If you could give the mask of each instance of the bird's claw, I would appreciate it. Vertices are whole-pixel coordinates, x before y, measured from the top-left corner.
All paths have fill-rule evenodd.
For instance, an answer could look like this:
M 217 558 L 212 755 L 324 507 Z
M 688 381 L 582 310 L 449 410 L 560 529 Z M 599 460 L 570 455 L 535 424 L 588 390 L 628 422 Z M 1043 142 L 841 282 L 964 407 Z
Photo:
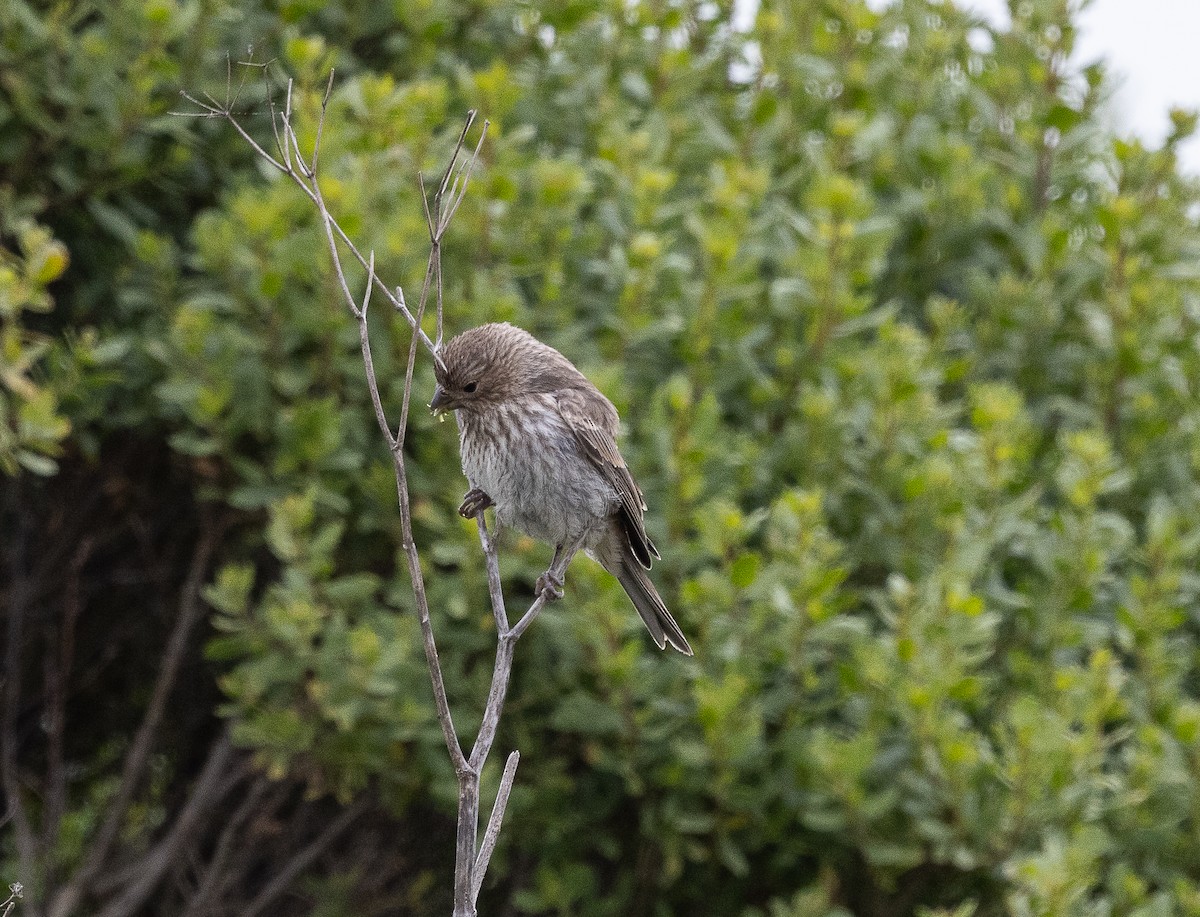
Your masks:
M 563 598 L 564 594 L 562 578 L 548 570 L 538 577 L 535 586 L 535 592 L 545 597 L 546 601 L 555 601 Z
M 475 517 L 494 504 L 488 494 L 478 488 L 472 488 L 465 496 L 457 512 L 464 518 L 470 519 Z

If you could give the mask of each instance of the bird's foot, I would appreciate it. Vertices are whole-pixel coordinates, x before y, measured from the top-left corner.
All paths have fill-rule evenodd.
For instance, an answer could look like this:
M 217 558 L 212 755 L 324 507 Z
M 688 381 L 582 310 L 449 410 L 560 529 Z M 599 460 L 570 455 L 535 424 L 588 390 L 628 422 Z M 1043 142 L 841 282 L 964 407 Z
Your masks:
M 465 496 L 458 510 L 459 515 L 465 518 L 470 519 L 475 517 L 494 504 L 491 497 L 479 488 L 472 488 Z
M 564 597 L 564 579 L 549 570 L 539 576 L 535 584 L 535 593 L 545 597 L 548 602 L 558 600 Z

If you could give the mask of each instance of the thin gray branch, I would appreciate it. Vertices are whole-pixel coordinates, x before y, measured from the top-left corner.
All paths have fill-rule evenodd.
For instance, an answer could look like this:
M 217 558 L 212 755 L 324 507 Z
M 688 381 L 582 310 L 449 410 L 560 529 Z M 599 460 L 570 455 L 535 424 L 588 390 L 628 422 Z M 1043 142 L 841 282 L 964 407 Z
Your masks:
M 480 512 L 476 517 L 481 545 L 485 560 L 489 590 L 489 597 L 497 627 L 497 633 L 501 636 L 509 632 L 509 625 L 503 593 L 497 552 L 493 535 L 488 530 L 484 512 Z
M 355 313 L 358 320 L 361 352 L 373 407 L 378 425 L 388 443 L 390 451 L 395 451 L 397 443 L 391 432 L 378 389 L 371 350 L 367 318 L 373 285 L 368 281 L 361 306 Z M 374 267 L 374 252 L 371 251 L 370 264 L 372 272 Z
M 355 297 L 351 292 L 345 277 L 338 251 L 333 228 L 333 219 L 326 206 L 317 178 L 314 173 L 311 182 L 314 201 L 317 206 L 329 247 L 333 255 L 333 263 L 338 280 L 347 303 L 352 313 L 361 323 L 363 319 L 363 312 L 357 305 Z M 374 254 L 372 250 L 368 266 L 369 276 L 374 276 Z M 372 286 L 369 281 L 367 287 L 368 293 L 364 295 L 364 301 Z
M 461 187 L 456 195 L 451 195 L 451 205 L 444 218 L 445 225 L 449 224 L 465 197 L 468 183 L 473 172 L 485 139 L 490 122 L 486 118 L 477 144 L 470 160 L 466 162 L 460 173 L 461 180 Z
M 551 593 L 548 588 L 543 590 L 515 627 L 500 631 L 492 680 L 480 728 L 469 759 L 470 766 L 476 773 L 480 772 L 490 752 L 500 720 L 509 681 L 516 642 L 545 606 Z M 572 546 L 557 553 L 548 574 L 553 579 L 562 580 L 567 567 L 577 550 L 577 546 Z M 489 591 L 492 592 L 491 569 L 495 563 L 494 544 L 489 537 L 484 547 L 489 569 Z M 503 602 L 502 595 L 498 599 Z
M 421 328 L 425 300 L 423 296 L 415 317 L 408 311 L 402 295 L 394 296 L 374 271 L 374 255 L 365 261 L 334 219 L 327 206 L 320 187 L 318 174 L 319 146 L 333 79 L 331 74 L 322 103 L 312 158 L 306 164 L 290 117 L 292 85 L 290 81 L 282 126 L 285 147 L 290 145 L 295 154 L 295 170 L 290 166 L 284 170 L 305 192 L 318 209 L 339 284 L 346 302 L 359 324 L 361 348 L 368 385 L 378 424 L 388 443 L 395 467 L 407 561 L 416 599 L 424 646 L 434 691 L 436 708 L 449 752 L 457 770 L 465 768 L 465 759 L 454 728 L 440 668 L 420 563 L 411 532 L 411 515 L 402 447 L 411 395 L 417 340 L 421 339 L 432 354 L 435 348 Z M 392 436 L 380 395 L 372 357 L 366 318 L 371 288 L 378 284 L 388 298 L 408 319 L 413 332 L 405 383 L 402 419 L 396 436 Z M 350 290 L 342 266 L 338 242 L 339 238 L 367 270 L 368 284 L 361 309 Z M 236 125 L 236 119 L 228 111 L 225 116 Z
M 334 80 L 335 70 L 331 68 L 328 79 L 325 93 L 322 100 L 310 168 L 312 174 L 316 175 L 319 154 L 328 104 L 331 96 Z
M 193 96 L 186 91 L 181 91 L 181 96 L 188 101 L 203 111 L 196 113 L 175 113 L 185 116 L 224 118 L 230 122 L 241 137 L 258 155 L 279 171 L 287 175 L 294 175 L 290 162 L 285 165 L 265 151 L 243 127 L 230 112 L 225 111 L 221 107 L 203 102 Z
M 437 345 L 440 349 L 443 339 L 443 283 L 441 249 L 440 243 L 436 248 L 435 269 L 436 307 L 436 333 L 435 337 Z
M 510 639 L 509 634 L 503 634 L 498 641 L 492 679 L 482 721 L 469 760 L 469 767 L 477 773 L 481 771 L 493 744 L 509 682 L 513 660 L 515 639 Z
M 406 366 L 400 421 L 398 426 L 397 449 L 402 450 L 407 433 L 413 381 L 417 351 L 416 345 L 417 341 L 415 334 L 411 340 Z M 430 260 L 426 273 L 426 286 L 419 301 L 417 309 L 418 326 L 424 317 L 427 298 L 427 292 L 428 280 L 438 249 L 435 244 L 430 256 Z
M 299 151 L 298 142 L 291 127 L 292 109 L 292 81 L 289 80 L 284 110 L 279 116 L 282 128 L 278 128 L 272 121 L 277 140 L 281 129 L 283 144 L 283 162 L 272 156 L 248 132 L 231 109 L 225 109 L 212 100 L 205 102 L 182 90 L 180 96 L 201 110 L 198 112 L 178 112 L 174 114 L 183 116 L 221 118 L 229 122 L 242 139 L 266 162 L 293 181 L 313 203 L 317 205 L 317 199 L 309 182 L 312 176 Z M 418 324 L 402 297 L 395 296 L 378 275 L 370 274 L 370 281 L 377 286 L 396 311 L 403 315 L 412 330 L 419 335 L 424 345 L 437 362 L 442 363 L 435 344 Z M 368 262 L 337 221 L 331 218 L 331 227 L 334 234 L 364 269 L 368 269 Z M 291 149 L 295 145 L 296 161 L 292 162 Z M 277 114 L 277 110 L 272 102 L 271 109 L 273 119 Z
M 422 634 L 424 651 L 429 669 L 439 721 L 456 773 L 462 774 L 467 768 L 467 762 L 454 728 L 439 660 L 418 553 L 413 537 L 411 519 L 411 511 L 406 468 L 400 451 L 393 447 L 394 466 L 400 503 L 403 546 L 418 612 L 418 618 Z
M 465 771 L 459 775 L 459 802 L 457 823 L 453 917 L 475 917 L 475 900 L 473 894 L 479 812 L 479 772 Z
M 324 122 L 333 87 L 332 72 L 323 95 L 311 158 L 305 161 L 292 121 L 292 84 L 290 80 L 281 114 L 271 98 L 272 127 L 281 158 L 270 156 L 239 124 L 230 105 L 207 104 L 184 94 L 206 116 L 226 118 L 261 157 L 296 183 L 318 210 L 342 295 L 359 325 L 361 354 L 376 419 L 392 454 L 401 521 L 402 547 L 409 573 L 439 722 L 460 784 L 454 902 L 454 917 L 474 917 L 476 898 L 499 833 L 519 758 L 515 752 L 509 757 L 482 844 L 477 850 L 480 775 L 494 741 L 510 677 L 516 642 L 549 600 L 547 590 L 539 596 L 514 628 L 509 627 L 494 541 L 481 514 L 478 521 L 488 578 L 489 596 L 497 625 L 498 640 L 493 676 L 480 728 L 468 760 L 455 731 L 440 665 L 419 554 L 414 541 L 404 446 L 410 414 L 418 341 L 440 366 L 444 324 L 441 244 L 450 222 L 464 198 L 486 135 L 487 121 L 468 160 L 461 155 L 476 113 L 470 112 L 431 201 L 421 176 L 417 176 L 430 240 L 430 253 L 415 313 L 409 309 L 399 286 L 393 294 L 375 272 L 374 252 L 366 260 L 329 211 L 317 177 Z M 374 368 L 367 321 L 371 291 L 376 285 L 413 330 L 406 361 L 400 421 L 392 434 L 380 394 Z M 367 270 L 367 286 L 360 306 L 352 295 L 341 262 L 342 245 Z M 284 873 L 252 904 L 248 913 L 254 916 L 295 877 Z M 422 328 L 432 287 L 436 305 L 436 332 L 432 341 Z M 567 551 L 554 569 L 560 579 L 573 552 Z
M 440 197 L 445 194 L 451 176 L 455 171 L 461 151 L 466 139 L 467 134 L 477 115 L 477 111 L 473 109 L 468 111 L 463 128 L 443 174 L 436 197 Z
M 518 640 L 538 616 L 547 603 L 545 594 L 541 594 L 519 620 L 517 624 L 510 630 L 509 635 L 510 639 L 514 641 Z
M 520 756 L 519 752 L 515 750 L 510 753 L 506 763 L 493 807 L 473 870 L 472 895 L 473 900 L 477 901 L 484 877 L 499 836 L 510 793 L 513 785 Z

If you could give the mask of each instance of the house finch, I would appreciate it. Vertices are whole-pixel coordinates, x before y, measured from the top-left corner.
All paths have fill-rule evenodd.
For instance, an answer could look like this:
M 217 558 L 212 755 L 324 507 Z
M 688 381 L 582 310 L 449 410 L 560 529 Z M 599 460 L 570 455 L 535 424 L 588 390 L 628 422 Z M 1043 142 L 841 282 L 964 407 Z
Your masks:
M 660 649 L 667 644 L 690 656 L 693 651 L 645 571 L 659 554 L 644 529 L 644 498 L 617 447 L 618 413 L 609 400 L 562 354 L 518 328 L 505 323 L 484 325 L 462 333 L 443 346 L 431 411 L 455 410 L 459 427 L 462 468 L 472 487 L 458 512 L 469 518 L 494 504 L 499 522 L 555 546 L 554 560 L 537 585 L 549 597 L 561 597 L 562 573 L 574 552 L 581 549 L 615 576 L 627 593 Z

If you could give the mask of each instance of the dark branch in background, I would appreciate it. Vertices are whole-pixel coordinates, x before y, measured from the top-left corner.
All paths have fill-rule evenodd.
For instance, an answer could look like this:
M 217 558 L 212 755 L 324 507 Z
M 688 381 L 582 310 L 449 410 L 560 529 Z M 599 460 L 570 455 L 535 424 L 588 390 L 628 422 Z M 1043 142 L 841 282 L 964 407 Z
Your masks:
M 229 880 L 228 863 L 234 851 L 236 840 L 244 825 L 259 809 L 270 785 L 266 777 L 260 774 L 252 784 L 238 807 L 225 823 L 208 864 L 204 870 L 198 886 L 190 896 L 181 917 L 200 917 L 213 911 L 214 903 Z
M 54 897 L 48 909 L 49 917 L 65 917 L 75 911 L 93 881 L 105 866 L 145 772 L 154 740 L 166 711 L 166 706 L 185 657 L 192 628 L 199 618 L 203 607 L 200 594 L 214 551 L 224 529 L 224 522 L 205 522 L 183 589 L 177 616 L 165 650 L 150 702 L 124 762 L 119 786 L 115 797 L 106 810 L 100 826 L 90 843 L 82 864 Z
M 239 91 L 231 94 L 232 75 L 228 77 L 225 103 L 182 93 L 198 110 L 187 115 L 225 119 L 263 160 L 292 180 L 318 209 L 342 297 L 358 325 L 367 385 L 378 426 L 391 452 L 396 480 L 404 553 L 410 575 L 438 719 L 458 779 L 459 793 L 453 917 L 473 917 L 483 879 L 498 837 L 520 755 L 514 751 L 508 758 L 482 842 L 478 844 L 480 777 L 493 745 L 511 673 L 515 644 L 547 602 L 542 593 L 513 627 L 509 627 L 494 540 L 480 509 L 476 515 L 498 636 L 493 676 L 480 728 L 469 755 L 464 752 L 453 723 L 442 674 L 418 550 L 413 539 L 409 488 L 403 448 L 408 427 L 415 367 L 420 343 L 437 363 L 443 338 L 443 286 L 441 250 L 447 227 L 463 201 L 487 131 L 487 120 L 469 159 L 463 148 L 477 113 L 470 112 L 431 200 L 419 173 L 418 177 L 431 248 L 416 310 L 410 309 L 399 286 L 391 290 L 375 272 L 374 252 L 364 257 L 329 211 L 318 181 L 319 154 L 334 77 L 331 71 L 320 106 L 313 149 L 307 160 L 302 152 L 293 125 L 293 83 L 289 80 L 281 109 L 268 93 L 276 155 L 270 154 L 240 123 L 234 109 Z M 407 321 L 412 332 L 406 365 L 400 419 L 393 433 L 380 395 L 372 357 L 367 320 L 371 296 L 376 288 Z M 351 291 L 342 264 L 343 247 L 368 272 L 361 303 Z M 422 328 L 431 289 L 435 298 L 436 324 L 433 341 Z M 557 566 L 560 579 L 570 558 L 567 552 Z M 260 69 L 266 77 L 266 65 L 248 61 L 242 66 Z
M 275 875 L 242 913 L 240 917 L 257 917 L 269 908 L 305 870 L 351 826 L 367 809 L 367 797 L 360 797 L 358 801 L 346 808 L 335 818 L 329 822 L 319 836 L 301 850 Z
M 111 902 L 100 913 L 99 917 L 130 917 L 143 907 L 202 821 L 212 814 L 231 786 L 226 778 L 228 768 L 234 755 L 232 743 L 227 730 L 214 745 L 186 803 L 164 838 L 142 858 L 136 878 Z
M 195 589 L 208 579 L 222 549 L 221 515 L 189 504 L 159 530 L 147 527 L 142 501 L 169 499 L 177 487 L 176 471 L 164 446 L 148 458 L 143 446 L 125 443 L 104 456 L 99 482 L 92 467 L 67 466 L 51 487 L 30 487 L 24 479 L 13 479 L 0 499 L 5 537 L 1 537 L 0 631 L 0 745 L 8 762 L 0 799 L 0 837 L 12 840 L 12 874 L 3 879 L 25 883 L 24 899 L 12 907 L 11 917 L 48 917 L 52 912 L 133 917 L 150 909 L 199 917 L 220 913 L 240 914 L 338 814 L 329 802 L 309 799 L 299 778 L 272 781 L 255 770 L 248 755 L 224 750 L 225 732 L 201 714 L 197 723 L 174 720 L 181 684 L 194 663 L 204 611 Z M 93 698 L 107 665 L 125 683 L 134 677 L 146 696 L 117 760 L 110 790 L 102 799 L 85 801 L 88 823 L 77 854 L 61 848 L 75 800 L 73 785 L 91 778 L 78 767 L 94 708 Z M 342 846 L 363 821 L 356 821 L 305 870 L 346 871 L 357 862 Z M 387 887 L 406 882 L 403 843 L 372 871 L 368 884 Z M 148 583 L 168 585 L 161 608 L 162 633 L 130 599 Z M 108 818 L 120 821 L 120 829 L 98 868 L 84 881 L 81 873 Z M 112 815 L 123 775 L 140 771 L 123 817 Z M 167 792 L 149 777 L 158 760 L 168 761 L 178 783 Z M 29 825 L 27 863 L 21 863 L 15 822 L 19 808 Z M 143 799 L 163 808 L 163 821 L 157 829 L 137 817 Z M 80 655 L 94 632 L 106 639 L 100 655 Z M 143 729 L 154 736 L 146 758 L 134 738 Z M 214 546 L 205 570 L 201 548 L 215 524 Z M 203 729 L 205 734 L 179 741 L 178 727 Z M 141 473 L 135 491 L 111 486 Z M 175 665 L 173 647 L 184 645 L 182 665 Z M 145 628 L 150 643 L 130 639 Z M 167 696 L 165 711 L 150 696 Z M 135 662 L 130 652 L 154 652 Z
M 7 809 L 0 824 L 11 821 L 14 826 L 19 865 L 23 876 L 33 876 L 36 857 L 36 842 L 29 816 L 24 804 L 17 769 L 17 723 L 20 707 L 21 669 L 21 649 L 26 615 L 28 611 L 28 586 L 26 574 L 27 518 L 22 502 L 20 477 L 17 477 L 11 490 L 13 515 L 17 522 L 10 553 L 10 577 L 8 621 L 3 679 L 0 683 L 4 706 L 0 710 L 0 783 L 7 801 Z
M 90 535 L 83 538 L 77 546 L 69 566 L 61 631 L 56 627 L 48 627 L 51 635 L 46 644 L 45 682 L 47 737 L 46 785 L 41 846 L 44 851 L 54 850 L 58 842 L 62 821 L 66 814 L 68 797 L 65 755 L 66 701 L 75 650 L 76 633 L 83 606 L 81 595 L 82 570 L 94 550 L 96 539 Z M 57 881 L 57 874 L 47 867 L 47 886 Z

